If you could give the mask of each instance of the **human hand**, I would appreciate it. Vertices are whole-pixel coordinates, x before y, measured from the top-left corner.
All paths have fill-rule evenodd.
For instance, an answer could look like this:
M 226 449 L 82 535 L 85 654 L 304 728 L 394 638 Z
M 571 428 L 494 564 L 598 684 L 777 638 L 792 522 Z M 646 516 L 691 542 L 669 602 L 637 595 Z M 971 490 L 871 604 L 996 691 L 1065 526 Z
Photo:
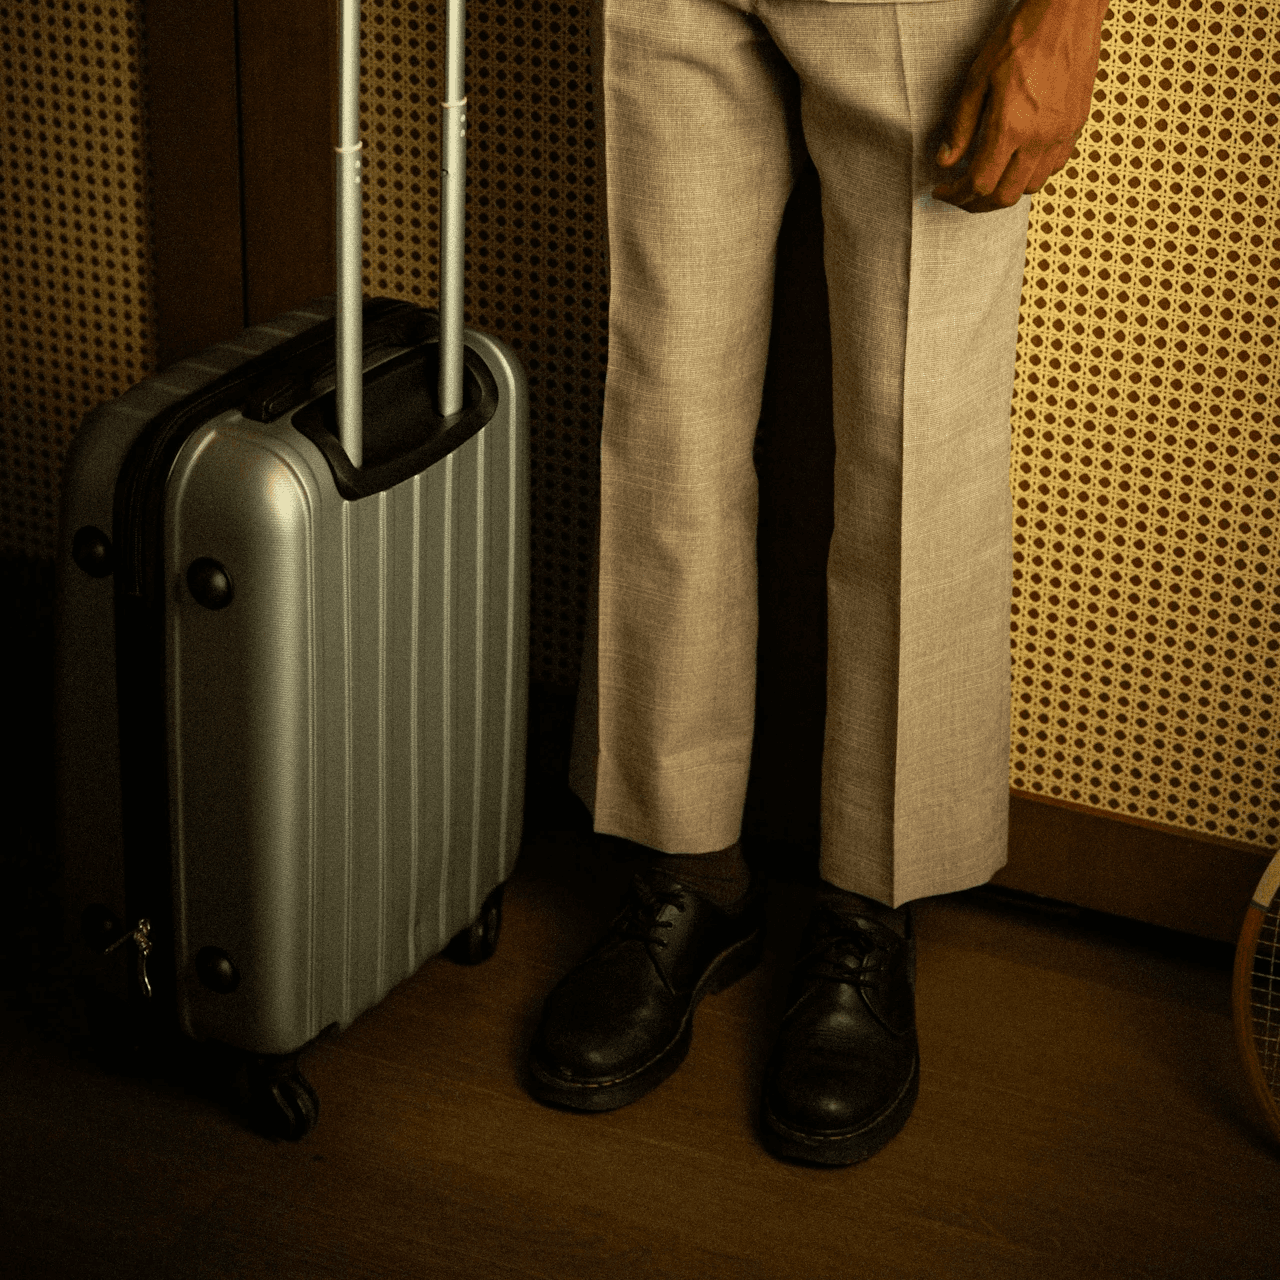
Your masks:
M 934 198 L 975 213 L 1010 207 L 1025 194 L 1038 192 L 1051 175 L 1064 166 L 1090 113 L 1100 49 L 1101 28 L 1109 0 L 1021 0 L 986 43 L 970 70 L 936 161 L 943 169 L 952 167 L 973 147 L 967 172 L 933 189 Z

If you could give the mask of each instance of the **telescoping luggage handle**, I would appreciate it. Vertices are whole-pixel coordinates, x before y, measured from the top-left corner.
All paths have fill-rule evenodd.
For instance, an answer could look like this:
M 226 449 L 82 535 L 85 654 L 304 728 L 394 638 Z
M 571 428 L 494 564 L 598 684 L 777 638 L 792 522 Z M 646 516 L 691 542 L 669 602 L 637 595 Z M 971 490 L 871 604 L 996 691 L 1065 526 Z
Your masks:
M 362 142 L 359 138 L 360 0 L 340 0 L 340 42 L 339 144 L 337 148 L 337 411 L 341 443 L 353 466 L 360 469 L 363 460 L 362 401 L 363 363 L 362 301 Z M 442 104 L 442 199 L 440 257 L 439 411 L 444 418 L 461 410 L 463 400 L 462 285 L 465 234 L 466 100 L 464 94 L 465 0 L 447 0 L 445 99 Z

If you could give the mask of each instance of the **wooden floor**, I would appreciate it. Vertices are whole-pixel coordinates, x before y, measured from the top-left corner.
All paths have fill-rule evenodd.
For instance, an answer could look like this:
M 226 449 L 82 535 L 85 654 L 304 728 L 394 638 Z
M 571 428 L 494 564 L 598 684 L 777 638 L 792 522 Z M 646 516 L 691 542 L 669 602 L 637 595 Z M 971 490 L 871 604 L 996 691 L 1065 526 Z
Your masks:
M 900 1136 L 868 1164 L 832 1171 L 777 1162 L 763 1150 L 754 1127 L 761 1072 L 807 901 L 803 888 L 775 884 L 768 961 L 753 976 L 700 1006 L 691 1056 L 673 1078 L 634 1106 L 588 1117 L 531 1102 L 518 1081 L 544 995 L 597 933 L 629 871 L 593 858 L 580 837 L 560 832 L 528 848 L 509 887 L 498 955 L 473 970 L 436 958 L 344 1033 L 310 1051 L 306 1066 L 324 1104 L 319 1128 L 300 1144 L 265 1142 L 212 1101 L 172 1083 L 108 1074 L 54 1035 L 4 1014 L 0 1158 L 0 1272 L 17 1277 L 462 1277 L 937 1278 L 1166 1277 L 1272 1280 L 1280 1273 L 1280 1156 L 1255 1121 L 1235 1058 L 1223 958 L 1159 947 L 1082 920 L 1038 915 L 965 894 L 916 904 L 922 1087 L 914 1115 Z

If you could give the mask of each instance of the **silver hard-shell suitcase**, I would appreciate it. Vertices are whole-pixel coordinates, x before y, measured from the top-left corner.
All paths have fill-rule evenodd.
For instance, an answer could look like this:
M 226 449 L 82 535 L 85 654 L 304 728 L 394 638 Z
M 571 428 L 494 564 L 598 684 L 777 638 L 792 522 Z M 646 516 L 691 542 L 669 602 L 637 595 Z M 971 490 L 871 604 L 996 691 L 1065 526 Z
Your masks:
M 315 1123 L 316 1096 L 296 1069 L 296 1053 L 325 1028 L 345 1025 L 448 943 L 462 959 L 482 959 L 496 941 L 501 889 L 518 853 L 523 805 L 528 635 L 528 398 L 522 366 L 505 343 L 460 324 L 465 105 L 461 90 L 463 0 L 450 0 L 440 315 L 397 299 L 360 300 L 359 144 L 355 136 L 359 0 L 344 0 L 338 292 L 177 363 L 88 415 L 67 460 L 58 563 L 58 716 L 60 841 L 70 917 L 81 927 L 98 983 L 198 1040 L 215 1040 L 280 1066 L 261 1074 L 263 1119 L 294 1137 Z

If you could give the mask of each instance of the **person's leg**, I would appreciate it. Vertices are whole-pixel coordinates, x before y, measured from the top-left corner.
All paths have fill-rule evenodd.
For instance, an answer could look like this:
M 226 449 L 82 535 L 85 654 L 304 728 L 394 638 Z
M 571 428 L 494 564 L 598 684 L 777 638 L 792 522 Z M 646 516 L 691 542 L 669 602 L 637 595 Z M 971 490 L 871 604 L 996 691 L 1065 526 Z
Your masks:
M 571 773 L 572 785 L 594 815 L 595 830 L 672 854 L 704 853 L 729 847 L 739 836 L 752 743 L 755 684 L 757 483 L 752 458 L 769 343 L 776 240 L 802 158 L 795 77 L 744 0 L 603 0 L 601 61 L 610 261 L 609 353 L 601 447 L 601 502 L 598 582 L 586 638 Z
M 825 263 L 830 301 L 836 448 L 835 525 L 828 561 L 828 695 L 823 767 L 821 886 L 801 945 L 788 1008 L 767 1071 L 762 1109 L 765 1141 L 776 1154 L 833 1165 L 866 1159 L 898 1132 L 912 1111 L 920 1077 L 914 1014 L 914 937 L 908 901 L 981 884 L 1005 861 L 1008 791 L 1011 553 L 1009 415 L 1028 205 L 975 216 L 930 198 L 942 175 L 933 162 L 946 114 L 978 49 L 1006 11 L 1010 0 L 964 0 L 886 5 L 761 0 L 759 14 L 801 80 L 804 133 L 822 183 Z
M 801 77 L 805 136 L 822 182 L 826 270 L 830 297 L 836 442 L 835 523 L 828 564 L 828 693 L 823 772 L 821 874 L 827 881 L 890 905 L 982 884 L 1006 861 L 1010 693 L 1009 617 L 1012 574 L 1012 513 L 1009 486 L 1010 408 L 1029 198 L 1008 210 L 975 215 L 931 199 L 930 190 L 942 176 L 934 161 L 942 124 L 977 50 L 1008 8 L 1008 0 L 842 6 L 791 0 L 765 0 L 762 11 L 776 40 Z
M 646 847 L 647 862 L 605 936 L 548 996 L 530 1052 L 528 1088 L 541 1100 L 586 1110 L 609 1110 L 640 1098 L 674 1071 L 686 1053 L 698 1001 L 749 971 L 763 954 L 764 906 L 762 884 L 751 885 L 738 843 L 752 743 L 755 677 L 757 493 L 753 454 L 768 349 L 777 235 L 801 158 L 796 80 L 745 0 L 604 0 L 599 25 L 610 258 L 609 360 L 601 451 L 599 571 L 584 659 L 570 780 L 593 814 L 595 831 Z

